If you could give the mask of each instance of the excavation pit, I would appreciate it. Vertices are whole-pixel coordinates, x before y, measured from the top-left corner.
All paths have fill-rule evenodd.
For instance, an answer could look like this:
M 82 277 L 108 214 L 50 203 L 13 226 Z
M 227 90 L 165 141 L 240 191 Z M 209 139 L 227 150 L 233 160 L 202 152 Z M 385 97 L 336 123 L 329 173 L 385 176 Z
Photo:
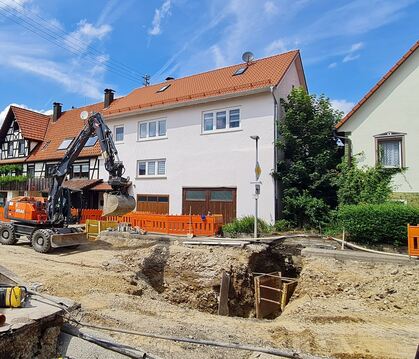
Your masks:
M 191 308 L 217 315 L 219 305 L 220 287 L 223 272 L 230 275 L 230 284 L 228 294 L 228 302 L 229 316 L 247 317 L 255 317 L 255 298 L 254 277 L 260 273 L 280 272 L 283 276 L 294 277 L 298 276 L 299 268 L 294 265 L 291 254 L 284 254 L 279 243 L 265 244 L 252 244 L 241 247 L 213 246 L 203 245 L 184 245 L 181 240 L 175 240 L 161 237 L 150 239 L 146 237 L 134 238 L 127 234 L 106 233 L 101 235 L 101 239 L 121 248 L 136 248 L 126 252 L 122 251 L 113 265 L 129 268 L 130 274 L 127 279 L 130 284 L 137 286 L 137 293 L 146 297 L 162 299 L 170 303 L 187 308 Z

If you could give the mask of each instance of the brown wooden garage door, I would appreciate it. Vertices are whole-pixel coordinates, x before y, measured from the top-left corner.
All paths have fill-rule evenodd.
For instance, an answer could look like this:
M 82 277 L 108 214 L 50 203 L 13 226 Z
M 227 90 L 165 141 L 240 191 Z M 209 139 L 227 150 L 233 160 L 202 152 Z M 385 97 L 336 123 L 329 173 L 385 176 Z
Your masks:
M 137 194 L 137 211 L 141 211 L 160 214 L 169 214 L 169 195 L 141 194 Z
M 223 216 L 224 223 L 228 223 L 236 218 L 236 188 L 183 188 L 183 214 L 187 214 L 191 211 L 192 214 L 208 214 L 209 212 L 212 214 L 222 214 Z

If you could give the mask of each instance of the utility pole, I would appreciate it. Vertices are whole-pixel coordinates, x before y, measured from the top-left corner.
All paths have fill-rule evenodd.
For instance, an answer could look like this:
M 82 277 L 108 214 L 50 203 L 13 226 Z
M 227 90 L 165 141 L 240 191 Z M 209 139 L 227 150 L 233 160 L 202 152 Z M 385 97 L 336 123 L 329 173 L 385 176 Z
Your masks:
M 259 179 L 261 172 L 261 168 L 259 164 L 258 157 L 258 142 L 260 138 L 260 137 L 256 135 L 257 136 L 250 136 L 251 139 L 255 140 L 256 147 L 256 151 L 255 172 L 255 191 L 254 195 L 255 201 L 255 205 L 254 226 L 254 238 L 258 238 L 258 231 L 257 227 L 258 221 L 258 200 L 260 192 L 260 187 L 261 181 L 260 183 Z

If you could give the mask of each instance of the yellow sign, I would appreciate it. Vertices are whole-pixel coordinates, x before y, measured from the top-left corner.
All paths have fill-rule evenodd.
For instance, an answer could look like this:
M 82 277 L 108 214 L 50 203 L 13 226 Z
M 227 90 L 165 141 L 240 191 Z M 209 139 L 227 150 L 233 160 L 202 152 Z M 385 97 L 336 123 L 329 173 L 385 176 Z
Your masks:
M 260 166 L 258 161 L 256 164 L 255 171 L 257 181 L 258 180 L 260 176 L 262 171 Z

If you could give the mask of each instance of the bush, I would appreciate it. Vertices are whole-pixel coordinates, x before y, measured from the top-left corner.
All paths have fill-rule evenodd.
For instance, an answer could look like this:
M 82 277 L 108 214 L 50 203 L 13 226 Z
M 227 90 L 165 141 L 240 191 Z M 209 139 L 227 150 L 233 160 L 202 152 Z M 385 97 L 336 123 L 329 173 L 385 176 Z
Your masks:
M 276 232 L 283 232 L 288 230 L 291 229 L 291 226 L 290 222 L 284 219 L 282 219 L 277 221 L 276 221 L 274 225 L 274 228 Z
M 402 204 L 389 202 L 384 204 L 367 204 L 342 206 L 338 212 L 338 222 L 345 230 L 350 240 L 361 243 L 378 244 L 405 245 L 407 241 L 407 224 L 415 225 L 419 223 L 419 207 L 407 206 Z
M 239 234 L 252 234 L 254 231 L 254 216 L 245 216 L 238 219 L 236 219 L 232 222 L 224 225 L 223 228 L 223 233 L 228 234 L 233 237 L 235 237 Z M 263 220 L 258 218 L 258 233 L 267 233 L 271 232 L 271 227 L 267 222 Z

